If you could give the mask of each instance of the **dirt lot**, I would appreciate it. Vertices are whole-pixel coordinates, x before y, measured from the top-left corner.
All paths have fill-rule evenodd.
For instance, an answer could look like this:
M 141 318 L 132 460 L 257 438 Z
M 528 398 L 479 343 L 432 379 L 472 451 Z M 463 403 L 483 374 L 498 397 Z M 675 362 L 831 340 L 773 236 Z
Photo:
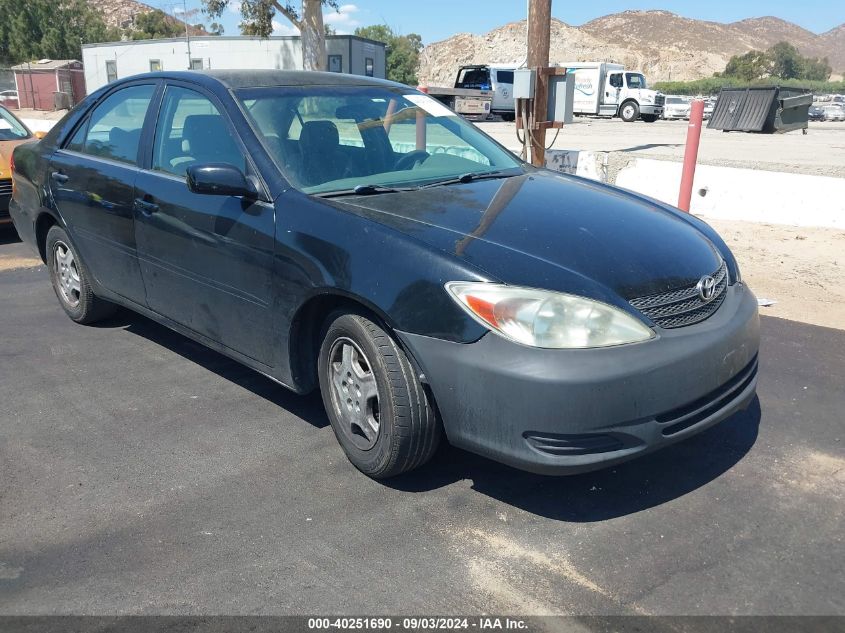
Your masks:
M 845 329 L 845 232 L 831 229 L 764 224 L 703 218 L 717 229 L 738 259 L 742 275 L 759 299 L 774 299 L 777 303 L 769 307 L 761 307 L 761 314 L 789 319 L 822 326 Z
M 826 176 L 845 177 L 845 122 L 811 122 L 807 136 L 799 132 L 777 135 L 726 133 L 716 130 L 703 129 L 698 162 L 704 164 L 751 168 Z M 639 122 L 629 124 L 617 119 L 577 118 L 574 124 L 563 127 L 553 147 L 559 149 L 610 152 L 623 152 L 647 158 L 682 160 L 685 145 L 687 121 L 660 121 L 650 124 Z M 477 125 L 510 149 L 518 152 L 520 148 L 512 123 L 485 122 Z M 552 132 L 547 138 L 547 145 L 554 137 Z

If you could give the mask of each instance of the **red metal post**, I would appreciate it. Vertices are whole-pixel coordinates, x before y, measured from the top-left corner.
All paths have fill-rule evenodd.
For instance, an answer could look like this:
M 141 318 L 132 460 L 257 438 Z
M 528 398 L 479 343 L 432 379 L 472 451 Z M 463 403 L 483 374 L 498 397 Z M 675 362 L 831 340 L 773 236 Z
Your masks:
M 693 183 L 696 165 L 703 119 L 704 100 L 694 100 L 691 105 L 690 116 L 687 135 L 678 205 L 681 210 L 689 213 L 692 194 Z

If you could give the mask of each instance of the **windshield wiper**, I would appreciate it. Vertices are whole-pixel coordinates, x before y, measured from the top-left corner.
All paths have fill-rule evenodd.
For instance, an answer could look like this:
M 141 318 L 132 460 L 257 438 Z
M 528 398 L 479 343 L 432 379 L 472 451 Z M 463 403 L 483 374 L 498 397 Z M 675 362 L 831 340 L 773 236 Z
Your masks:
M 496 171 L 473 173 L 467 173 L 457 177 L 439 181 L 420 186 L 419 189 L 455 184 L 465 184 L 473 181 L 486 179 L 511 177 L 519 174 L 511 173 L 510 170 L 496 170 Z
M 313 195 L 326 198 L 335 197 L 357 195 L 369 195 L 385 193 L 393 193 L 413 190 L 416 188 L 399 188 L 373 184 L 361 184 L 349 189 L 331 191 L 313 194 Z

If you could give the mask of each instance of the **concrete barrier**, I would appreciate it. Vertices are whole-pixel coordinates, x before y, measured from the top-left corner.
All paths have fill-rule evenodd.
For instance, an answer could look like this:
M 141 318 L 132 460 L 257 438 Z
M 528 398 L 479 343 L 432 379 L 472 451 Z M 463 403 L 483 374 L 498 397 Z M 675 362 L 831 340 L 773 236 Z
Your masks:
M 845 229 L 845 179 L 841 178 L 706 165 L 698 165 L 695 174 L 691 207 L 692 213 L 714 218 L 803 226 L 814 226 Z M 681 176 L 682 164 L 677 162 L 635 158 L 617 173 L 615 185 L 644 194 L 673 205 L 677 204 Z
M 696 169 L 691 206 L 692 213 L 708 217 L 800 226 L 815 226 L 845 229 L 845 179 L 841 178 L 698 164 Z M 582 152 L 567 150 L 549 150 L 546 162 L 548 168 L 605 182 L 647 195 L 672 205 L 677 205 L 682 169 L 682 162 L 640 158 L 621 152 Z

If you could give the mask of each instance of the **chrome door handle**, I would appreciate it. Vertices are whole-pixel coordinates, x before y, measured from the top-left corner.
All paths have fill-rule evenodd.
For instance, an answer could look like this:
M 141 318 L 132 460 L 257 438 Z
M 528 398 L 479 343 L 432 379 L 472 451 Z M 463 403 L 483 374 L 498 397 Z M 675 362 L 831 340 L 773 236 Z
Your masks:
M 60 172 L 56 171 L 51 173 L 51 178 L 55 181 L 60 184 L 64 184 L 69 180 L 69 176 Z

